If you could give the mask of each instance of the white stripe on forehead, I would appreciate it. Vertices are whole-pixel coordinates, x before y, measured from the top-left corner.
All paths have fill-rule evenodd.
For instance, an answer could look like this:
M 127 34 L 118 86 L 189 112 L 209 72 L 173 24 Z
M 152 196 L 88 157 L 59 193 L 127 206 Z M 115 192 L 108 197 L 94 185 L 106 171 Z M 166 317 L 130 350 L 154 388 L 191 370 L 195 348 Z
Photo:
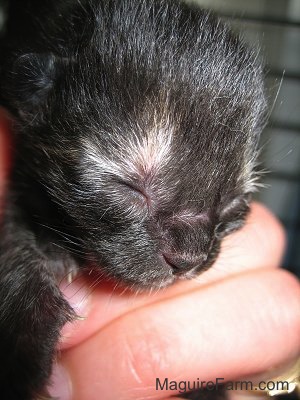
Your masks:
M 94 141 L 87 139 L 83 139 L 84 156 L 84 160 L 92 162 L 94 166 L 92 171 L 89 165 L 89 172 L 93 173 L 93 177 L 95 177 L 94 173 L 99 171 L 102 174 L 111 174 L 123 179 L 128 179 L 130 176 L 139 177 L 143 180 L 147 176 L 157 173 L 161 168 L 167 164 L 170 159 L 171 154 L 172 132 L 170 128 L 153 128 L 144 136 L 140 137 L 135 133 L 133 139 L 127 141 L 125 137 L 116 136 L 112 141 L 118 142 L 118 146 L 111 145 L 111 152 L 115 150 L 116 154 L 112 154 L 111 157 L 101 154 L 101 149 Z

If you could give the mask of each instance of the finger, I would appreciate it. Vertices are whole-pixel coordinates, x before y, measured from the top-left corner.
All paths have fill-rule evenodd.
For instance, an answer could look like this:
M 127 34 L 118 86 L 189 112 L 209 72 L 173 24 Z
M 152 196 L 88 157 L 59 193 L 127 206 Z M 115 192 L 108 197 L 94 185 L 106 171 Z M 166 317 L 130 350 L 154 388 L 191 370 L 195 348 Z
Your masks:
M 176 296 L 181 293 L 197 290 L 206 285 L 235 274 L 249 270 L 267 267 L 278 266 L 281 258 L 284 246 L 284 235 L 282 227 L 272 214 L 262 205 L 254 204 L 250 215 L 244 228 L 226 239 L 221 255 L 213 267 L 194 280 L 182 282 L 154 295 L 148 293 L 135 296 L 129 292 L 121 293 L 110 284 L 103 281 L 94 287 L 92 282 L 81 279 L 76 280 L 70 285 L 66 283 L 63 287 L 68 299 L 80 316 L 86 317 L 85 320 L 69 324 L 63 330 L 60 348 L 70 347 L 84 340 L 105 325 L 129 311 L 151 303 Z
M 176 299 L 167 299 L 130 312 L 117 319 L 80 345 L 63 353 L 62 362 L 72 382 L 73 400 L 98 400 L 100 395 L 107 400 L 113 399 L 164 398 L 171 394 L 155 388 L 156 378 L 194 381 L 198 378 L 205 381 L 219 378 L 230 379 L 257 373 L 280 364 L 299 353 L 300 317 L 300 291 L 299 284 L 293 276 L 282 270 L 262 270 L 250 271 L 246 274 L 234 276 L 222 282 L 188 294 L 182 294 Z
M 244 228 L 238 231 L 225 238 L 222 243 L 220 255 L 211 269 L 199 277 L 199 281 L 205 283 L 221 279 L 221 278 L 250 269 L 271 268 L 280 266 L 285 246 L 285 233 L 282 225 L 268 209 L 260 203 L 254 202 L 251 207 L 251 211 L 247 219 Z

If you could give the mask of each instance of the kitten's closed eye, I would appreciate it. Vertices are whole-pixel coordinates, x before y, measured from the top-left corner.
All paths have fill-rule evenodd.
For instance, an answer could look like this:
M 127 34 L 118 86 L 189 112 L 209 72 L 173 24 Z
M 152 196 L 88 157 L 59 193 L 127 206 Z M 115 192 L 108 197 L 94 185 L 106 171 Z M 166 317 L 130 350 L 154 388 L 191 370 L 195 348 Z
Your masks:
M 147 209 L 150 205 L 151 201 L 149 194 L 148 194 L 146 189 L 142 187 L 132 183 L 126 182 L 122 182 L 121 184 L 125 189 L 126 187 L 127 194 L 131 195 L 134 200 L 135 200 L 137 204 L 143 207 L 147 207 Z

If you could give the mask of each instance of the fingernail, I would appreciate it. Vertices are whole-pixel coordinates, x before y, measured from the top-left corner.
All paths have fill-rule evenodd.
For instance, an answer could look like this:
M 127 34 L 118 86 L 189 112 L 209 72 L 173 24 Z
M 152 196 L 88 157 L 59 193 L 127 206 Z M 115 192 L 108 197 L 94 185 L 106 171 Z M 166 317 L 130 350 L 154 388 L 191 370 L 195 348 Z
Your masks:
M 72 396 L 72 386 L 70 377 L 66 370 L 59 364 L 55 364 L 53 368 L 52 377 L 51 375 L 50 383 L 47 389 L 50 396 L 56 399 L 63 400 L 71 400 Z
M 86 318 L 88 314 L 91 294 L 88 291 L 85 284 L 81 281 L 74 281 L 71 283 L 64 281 L 60 284 L 60 288 L 64 296 L 74 310 L 78 317 L 82 319 Z

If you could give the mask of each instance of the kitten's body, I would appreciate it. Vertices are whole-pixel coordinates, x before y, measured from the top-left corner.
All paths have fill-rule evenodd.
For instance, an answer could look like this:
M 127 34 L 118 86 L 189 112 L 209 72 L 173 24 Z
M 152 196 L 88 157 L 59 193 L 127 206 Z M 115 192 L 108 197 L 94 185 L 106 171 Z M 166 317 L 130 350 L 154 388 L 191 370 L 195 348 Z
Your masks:
M 221 238 L 241 225 L 248 209 L 249 194 L 254 190 L 256 149 L 265 108 L 261 68 L 254 54 L 215 17 L 206 11 L 193 9 L 170 0 L 121 0 L 51 1 L 45 6 L 29 0 L 22 3 L 16 2 L 19 16 L 11 20 L 2 44 L 0 74 L 1 102 L 11 113 L 15 122 L 16 156 L 0 243 L 0 352 L 2 363 L 0 374 L 0 389 L 6 400 L 26 400 L 42 389 L 49 376 L 54 349 L 61 327 L 74 316 L 55 284 L 70 268 L 101 267 L 101 273 L 128 286 L 143 289 L 166 286 L 179 278 L 190 278 L 211 265 L 218 252 Z

